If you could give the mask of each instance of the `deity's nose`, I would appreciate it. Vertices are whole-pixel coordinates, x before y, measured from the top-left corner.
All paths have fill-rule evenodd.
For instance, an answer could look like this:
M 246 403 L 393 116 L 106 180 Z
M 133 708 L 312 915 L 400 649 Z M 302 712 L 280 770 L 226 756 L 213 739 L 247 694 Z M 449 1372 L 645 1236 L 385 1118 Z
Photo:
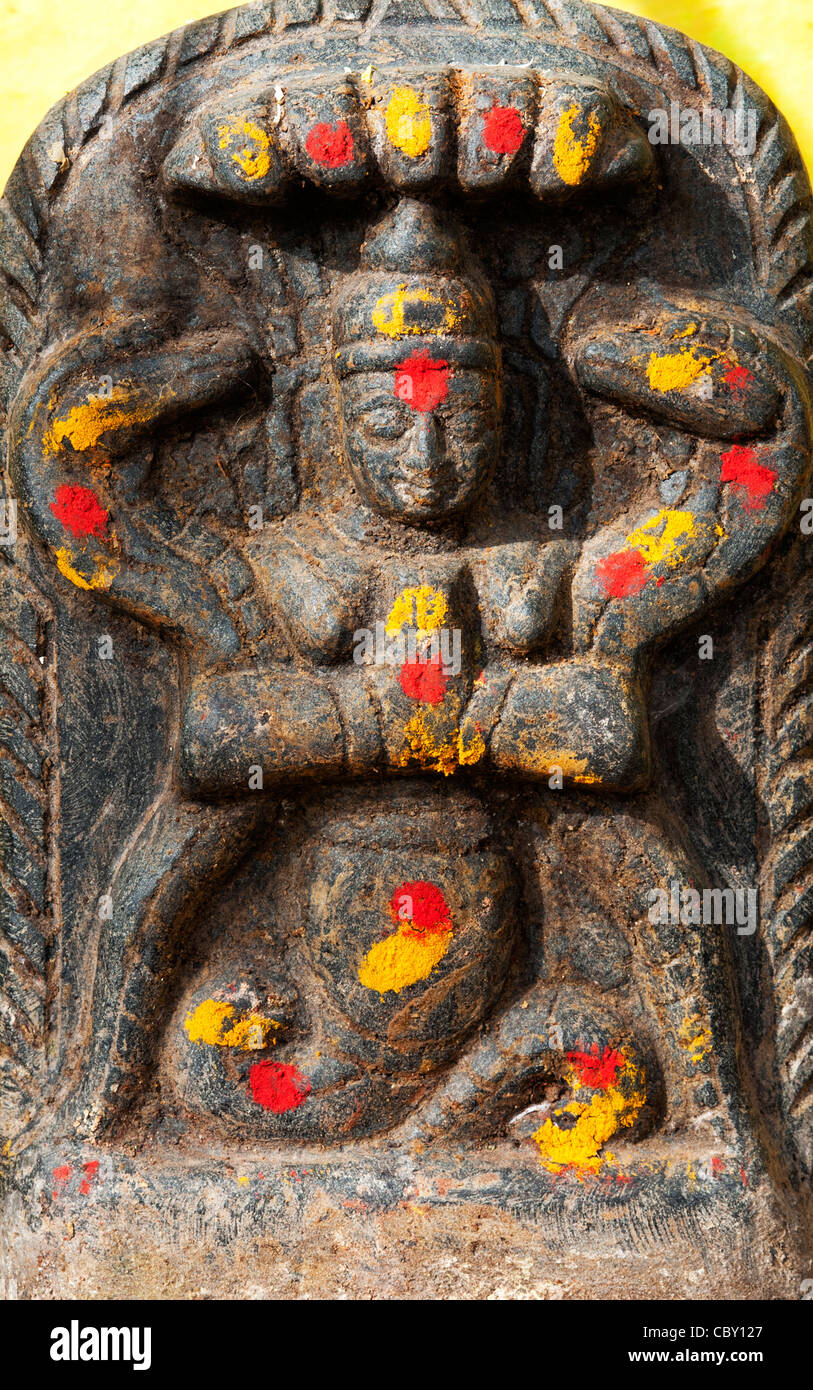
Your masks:
M 442 462 L 443 454 L 439 427 L 431 412 L 416 412 L 415 423 L 410 433 L 407 455 L 408 461 L 413 467 L 425 471 L 432 471 Z

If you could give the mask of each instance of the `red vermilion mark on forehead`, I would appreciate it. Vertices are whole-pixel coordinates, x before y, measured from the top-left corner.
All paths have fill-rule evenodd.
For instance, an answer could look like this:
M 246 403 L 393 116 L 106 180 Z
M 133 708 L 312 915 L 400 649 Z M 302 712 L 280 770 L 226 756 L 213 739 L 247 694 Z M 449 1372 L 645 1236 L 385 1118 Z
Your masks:
M 608 596 L 620 598 L 631 596 L 641 591 L 645 587 L 647 580 L 647 571 L 644 556 L 640 551 L 633 549 L 612 554 L 599 561 L 595 569 L 596 578 Z
M 261 1061 L 251 1067 L 249 1076 L 252 1099 L 264 1108 L 278 1114 L 293 1110 L 303 1103 L 311 1089 L 310 1081 L 301 1075 L 296 1066 L 268 1061 Z
M 731 483 L 746 510 L 759 510 L 763 508 L 765 499 L 772 491 L 777 475 L 775 471 L 758 462 L 757 455 L 754 449 L 735 444 L 730 450 L 722 455 L 721 482 Z
M 101 506 L 92 490 L 78 485 L 63 484 L 57 488 L 54 495 L 55 499 L 50 505 L 50 509 L 64 527 L 76 537 L 92 535 L 102 538 L 106 535 L 108 514 Z
M 451 916 L 442 891 L 434 882 L 420 880 L 402 883 L 394 892 L 390 902 L 390 910 L 394 921 L 409 925 L 402 927 L 404 934 L 419 936 L 446 932 L 452 930 Z
M 487 148 L 498 154 L 513 154 L 521 147 L 525 134 L 525 128 L 516 108 L 496 105 L 484 116 L 483 141 Z
M 738 393 L 744 391 L 753 379 L 753 374 L 746 368 L 742 366 L 730 363 L 724 363 L 727 369 L 724 374 L 724 381 L 734 392 Z
M 396 372 L 394 394 L 416 411 L 430 412 L 447 397 L 450 369 L 447 361 L 433 359 L 426 350 L 412 355 L 399 366 Z
M 353 160 L 354 144 L 352 132 L 344 119 L 332 125 L 325 123 L 318 123 L 310 131 L 305 142 L 307 152 L 316 163 L 329 168 L 340 168 Z
M 402 689 L 408 697 L 432 705 L 442 703 L 449 682 L 440 655 L 424 661 L 418 660 L 404 664 L 399 674 L 399 681 Z
M 604 1090 L 616 1083 L 618 1069 L 625 1062 L 621 1051 L 607 1047 L 599 1054 L 598 1044 L 594 1043 L 590 1051 L 572 1051 L 567 1054 L 567 1060 L 574 1069 L 582 1083 L 595 1089 Z

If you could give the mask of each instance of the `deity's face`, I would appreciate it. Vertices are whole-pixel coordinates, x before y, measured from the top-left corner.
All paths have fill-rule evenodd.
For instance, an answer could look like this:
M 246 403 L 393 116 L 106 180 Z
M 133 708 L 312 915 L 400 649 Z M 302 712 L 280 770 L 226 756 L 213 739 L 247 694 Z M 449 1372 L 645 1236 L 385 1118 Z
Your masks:
M 498 455 L 500 404 L 499 380 L 493 370 L 465 367 L 417 352 L 392 369 L 357 372 L 343 379 L 341 387 L 342 429 L 347 460 L 354 479 L 365 500 L 379 512 L 414 525 L 433 525 L 462 512 L 476 499 L 490 479 Z

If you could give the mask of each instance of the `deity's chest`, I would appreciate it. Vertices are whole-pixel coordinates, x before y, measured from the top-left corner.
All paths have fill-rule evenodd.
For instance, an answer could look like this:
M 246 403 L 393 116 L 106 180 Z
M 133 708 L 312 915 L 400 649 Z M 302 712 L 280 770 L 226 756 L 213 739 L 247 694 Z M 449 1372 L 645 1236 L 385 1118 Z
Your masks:
M 568 554 L 566 547 L 527 542 L 406 555 L 349 541 L 338 545 L 336 535 L 312 518 L 297 518 L 249 543 L 247 551 L 264 602 L 278 620 L 295 652 L 321 666 L 354 659 L 358 664 L 385 664 L 385 647 L 390 647 L 390 665 L 396 664 L 401 640 L 405 659 L 417 655 L 440 656 L 455 675 L 466 666 L 472 679 L 490 648 L 523 655 L 541 644 L 554 623 Z

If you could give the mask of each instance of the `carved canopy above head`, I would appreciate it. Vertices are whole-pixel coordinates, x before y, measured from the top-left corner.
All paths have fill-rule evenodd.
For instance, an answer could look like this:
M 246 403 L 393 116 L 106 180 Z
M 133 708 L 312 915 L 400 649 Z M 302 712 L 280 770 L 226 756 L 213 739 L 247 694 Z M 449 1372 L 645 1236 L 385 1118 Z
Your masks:
M 573 73 L 546 74 L 527 67 L 502 67 L 378 70 L 371 64 L 367 71 L 279 80 L 237 89 L 197 109 L 164 163 L 164 174 L 172 187 L 212 193 L 255 203 L 281 202 L 303 180 L 336 193 L 356 195 L 375 183 L 411 193 L 439 190 L 486 194 L 524 187 L 542 201 L 562 201 L 577 190 L 594 192 L 641 180 L 652 171 L 652 144 L 607 84 Z

